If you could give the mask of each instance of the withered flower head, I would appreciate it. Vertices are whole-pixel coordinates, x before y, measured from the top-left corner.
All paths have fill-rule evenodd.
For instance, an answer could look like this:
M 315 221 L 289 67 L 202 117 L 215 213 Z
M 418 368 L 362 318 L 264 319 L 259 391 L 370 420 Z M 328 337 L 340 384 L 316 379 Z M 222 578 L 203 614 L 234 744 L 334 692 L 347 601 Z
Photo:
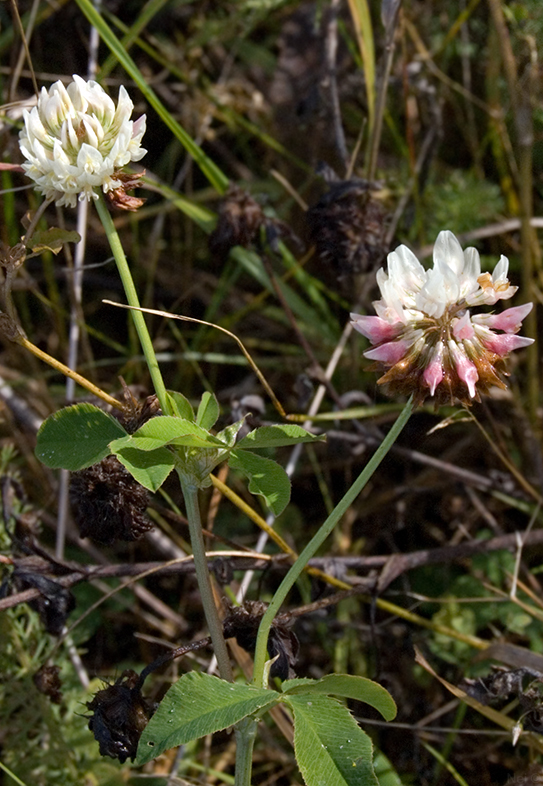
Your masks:
M 140 737 L 154 710 L 141 695 L 139 675 L 132 670 L 125 670 L 115 683 L 96 693 L 93 699 L 86 706 L 93 713 L 88 725 L 98 743 L 101 755 L 116 758 L 123 764 L 128 757 L 134 761 Z
M 316 204 L 307 209 L 306 218 L 310 242 L 315 245 L 317 253 L 322 262 L 330 265 L 340 281 L 354 275 L 374 270 L 382 261 L 385 255 L 386 217 L 385 207 L 372 195 L 372 183 L 358 179 L 344 181 L 338 180 L 334 173 L 327 170 L 324 174 L 329 184 L 329 189 Z
M 143 425 L 154 416 L 161 414 L 160 404 L 155 394 L 150 395 L 141 400 L 134 396 L 128 386 L 122 381 L 125 386 L 123 391 L 125 407 L 123 411 L 117 411 L 112 413 L 129 434 L 133 434 Z
M 387 371 L 377 382 L 387 385 L 393 395 L 414 395 L 415 404 L 421 404 L 427 396 L 435 396 L 436 404 L 459 402 L 468 406 L 493 387 L 506 388 L 502 378 L 507 375 L 505 359 L 511 351 L 530 345 L 534 339 L 514 335 L 520 330 L 522 321 L 531 310 L 532 303 L 510 308 L 497 314 L 471 314 L 470 308 L 495 304 L 500 300 L 510 299 L 517 289 L 508 282 L 508 259 L 502 255 L 492 275 L 481 273 L 479 255 L 475 248 L 462 249 L 456 237 L 448 230 L 439 234 L 434 247 L 434 268 L 427 271 L 405 245 L 388 255 L 388 273 L 381 269 L 376 275 L 382 298 L 374 303 L 377 316 L 351 315 L 353 327 L 369 339 L 374 348 L 363 354 L 376 362 L 374 368 Z
M 140 185 L 140 179 L 145 175 L 145 171 L 137 174 L 122 173 L 117 173 L 116 179 L 121 182 L 120 186 L 107 192 L 106 198 L 112 208 L 125 211 L 136 211 L 145 203 L 146 199 L 129 195 L 127 191 L 134 189 Z
M 49 634 L 59 636 L 62 632 L 69 614 L 75 607 L 75 599 L 71 591 L 55 581 L 35 572 L 16 569 L 13 575 L 13 579 L 17 587 L 21 590 L 31 588 L 39 590 L 40 594 L 37 599 L 30 601 L 29 605 L 38 612 L 41 622 Z
M 62 694 L 61 690 L 62 684 L 59 675 L 60 669 L 59 665 L 45 664 L 33 675 L 33 681 L 39 692 L 49 696 L 52 703 L 60 704 L 62 700 Z
M 235 638 L 240 647 L 251 653 L 254 653 L 259 625 L 267 608 L 266 604 L 259 601 L 245 601 L 243 605 L 238 607 L 232 607 L 223 622 L 223 631 L 225 638 Z M 278 657 L 272 665 L 270 671 L 270 677 L 283 680 L 295 677 L 294 668 L 299 650 L 299 643 L 296 636 L 286 623 L 274 622 L 270 629 L 267 648 L 270 658 Z
M 138 483 L 122 465 L 115 456 L 111 455 L 94 465 L 72 474 L 70 484 L 70 500 L 74 517 L 82 537 L 88 537 L 102 544 L 109 545 L 117 540 L 132 541 L 139 539 L 145 532 L 152 528 L 152 524 L 145 514 L 149 499 L 149 495 L 146 489 Z
M 469 695 L 475 698 L 483 704 L 505 703 L 516 696 L 521 713 L 520 717 L 512 731 L 513 746 L 515 745 L 522 730 L 533 731 L 543 734 L 543 674 L 536 670 L 525 667 L 514 669 L 498 666 L 493 666 L 493 672 L 489 676 L 476 679 L 465 679 L 460 686 Z M 531 781 L 522 781 L 524 785 Z
M 238 246 L 248 247 L 253 242 L 266 219 L 261 206 L 251 195 L 235 184 L 230 185 L 220 204 L 217 223 L 216 227 L 209 237 L 209 248 L 214 255 L 221 258 L 225 258 L 233 247 Z

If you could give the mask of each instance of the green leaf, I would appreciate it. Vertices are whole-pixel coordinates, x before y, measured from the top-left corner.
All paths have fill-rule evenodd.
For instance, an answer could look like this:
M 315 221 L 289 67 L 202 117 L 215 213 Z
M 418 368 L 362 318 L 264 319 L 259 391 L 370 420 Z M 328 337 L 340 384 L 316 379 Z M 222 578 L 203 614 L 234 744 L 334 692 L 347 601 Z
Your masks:
M 161 447 L 151 451 L 142 451 L 132 447 L 125 447 L 115 452 L 118 459 L 138 483 L 153 492 L 157 491 L 166 479 L 175 465 L 175 458 L 172 452 L 165 447 Z
M 144 730 L 138 746 L 137 766 L 144 764 L 168 749 L 226 728 L 257 711 L 266 711 L 279 701 L 281 696 L 277 692 L 253 687 L 241 684 L 233 684 L 204 673 L 190 672 L 181 677 L 167 692 L 159 707 Z
M 52 227 L 43 231 L 35 231 L 32 236 L 26 244 L 35 253 L 40 253 L 46 250 L 51 251 L 54 255 L 58 254 L 66 243 L 77 243 L 81 240 L 81 236 L 76 232 L 62 229 L 58 227 Z
M 402 786 L 402 782 L 400 778 L 389 759 L 380 751 L 376 751 L 373 762 L 374 770 L 380 786 Z
M 174 391 L 167 391 L 168 400 L 174 411 L 174 414 L 178 417 L 193 422 L 195 420 L 193 408 L 189 400 L 181 393 Z
M 62 468 L 72 471 L 77 471 L 100 461 L 110 453 L 109 443 L 127 433 L 115 418 L 92 404 L 84 403 L 65 408 L 47 418 L 39 429 L 37 436 L 36 455 L 49 468 Z
M 294 714 L 294 745 L 297 762 L 307 786 L 379 786 L 372 764 L 372 744 L 370 739 L 362 730 L 346 708 L 330 697 L 313 693 L 296 695 L 288 695 L 284 697 Z
M 281 686 L 283 692 L 291 695 L 303 693 L 319 693 L 338 696 L 364 702 L 375 708 L 388 721 L 396 717 L 397 707 L 390 693 L 378 683 L 363 677 L 341 674 L 330 674 L 319 680 L 295 679 L 284 681 Z
M 230 448 L 234 447 L 236 443 L 236 438 L 239 431 L 244 424 L 245 417 L 240 420 L 235 422 L 236 423 L 231 424 L 221 431 L 216 434 L 217 438 L 221 440 L 226 445 Z
M 118 440 L 111 444 L 111 450 L 115 452 L 126 447 L 132 447 L 145 451 L 153 450 L 168 444 L 173 444 L 199 448 L 226 448 L 222 442 L 194 423 L 184 419 L 171 416 L 160 416 L 153 418 L 145 423 L 131 436 Z
M 242 451 L 237 449 L 230 453 L 229 466 L 239 470 L 249 478 L 249 492 L 263 496 L 276 517 L 284 510 L 290 499 L 290 481 L 284 469 L 274 461 L 257 455 L 248 451 Z
M 196 417 L 196 423 L 202 428 L 208 430 L 214 426 L 219 416 L 219 406 L 216 397 L 212 393 L 205 391 L 202 396 L 198 409 Z
M 254 430 L 248 434 L 238 443 L 237 448 L 255 449 L 293 445 L 301 443 L 312 442 L 322 442 L 326 439 L 325 435 L 317 436 L 310 433 L 301 427 L 293 424 L 280 424 L 271 426 L 264 426 Z

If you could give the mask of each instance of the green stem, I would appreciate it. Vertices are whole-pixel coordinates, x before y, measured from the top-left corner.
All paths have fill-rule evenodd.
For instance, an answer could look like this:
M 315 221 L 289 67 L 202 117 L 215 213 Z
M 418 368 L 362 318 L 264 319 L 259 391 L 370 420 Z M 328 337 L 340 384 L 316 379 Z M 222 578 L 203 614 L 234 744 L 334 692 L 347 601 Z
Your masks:
M 182 472 L 178 471 L 184 498 L 196 574 L 205 616 L 221 677 L 229 682 L 233 682 L 233 674 L 224 636 L 222 624 L 219 618 L 213 595 L 202 530 L 198 499 L 198 488 L 188 483 Z
M 363 489 L 397 438 L 412 413 L 413 406 L 411 397 L 381 444 L 351 487 L 301 553 L 281 583 L 260 623 L 255 651 L 253 684 L 263 687 L 265 664 L 267 657 L 267 643 L 269 631 L 272 623 L 288 593 L 304 569 L 308 561 L 313 557 L 353 502 Z
M 252 755 L 259 721 L 252 718 L 245 718 L 237 724 L 235 728 L 236 742 L 235 784 L 235 786 L 251 786 L 252 762 Z
M 102 194 L 101 193 L 95 203 L 110 245 L 125 292 L 128 303 L 132 308 L 131 313 L 147 364 L 156 394 L 163 412 L 166 415 L 172 414 L 165 387 L 148 330 L 140 307 L 139 301 L 128 263 L 118 234 Z

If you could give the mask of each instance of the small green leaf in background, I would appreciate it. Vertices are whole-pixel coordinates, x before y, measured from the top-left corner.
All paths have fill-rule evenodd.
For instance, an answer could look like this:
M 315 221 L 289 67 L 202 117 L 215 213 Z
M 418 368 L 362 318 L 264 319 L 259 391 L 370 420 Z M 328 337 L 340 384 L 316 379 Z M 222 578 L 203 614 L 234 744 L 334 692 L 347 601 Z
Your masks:
M 284 698 L 294 713 L 294 743 L 297 762 L 307 786 L 379 786 L 373 767 L 372 759 L 373 753 L 371 740 L 362 730 L 351 715 L 347 708 L 328 696 L 311 693 L 296 695 L 287 694 Z
M 109 443 L 113 440 L 126 436 L 126 432 L 115 418 L 92 404 L 82 403 L 65 408 L 47 418 L 40 428 L 37 435 L 36 456 L 49 468 L 62 468 L 72 471 L 77 471 L 100 461 L 110 453 Z
M 291 695 L 295 694 L 312 692 L 338 696 L 364 702 L 368 704 L 381 713 L 385 720 L 390 721 L 396 716 L 397 708 L 393 698 L 387 690 L 377 683 L 364 677 L 342 674 L 330 674 L 319 680 L 296 679 L 284 681 L 282 685 L 282 691 Z
M 219 416 L 219 406 L 215 395 L 207 391 L 203 393 L 198 409 L 196 417 L 196 423 L 202 428 L 207 430 L 212 428 L 215 424 Z
M 266 711 L 278 702 L 280 697 L 277 692 L 240 684 L 233 684 L 204 673 L 190 672 L 185 674 L 169 689 L 156 712 L 143 732 L 139 744 L 136 762 L 138 766 L 146 763 L 168 749 L 226 728 L 259 710 Z
M 195 420 L 193 408 L 189 400 L 181 393 L 173 391 L 167 391 L 168 399 L 173 411 L 176 416 L 192 422 Z
M 274 461 L 244 450 L 236 449 L 230 453 L 229 466 L 239 470 L 249 478 L 249 492 L 263 496 L 275 516 L 279 515 L 284 510 L 290 499 L 290 481 L 284 469 Z
M 175 459 L 173 453 L 165 447 L 150 451 L 142 451 L 132 447 L 125 447 L 115 452 L 116 457 L 130 473 L 138 483 L 154 493 L 159 489 L 175 466 Z
M 380 751 L 376 751 L 373 762 L 374 770 L 380 786 L 403 786 L 402 781 L 400 777 L 387 757 Z
M 319 436 L 312 434 L 301 427 L 293 424 L 278 424 L 271 426 L 263 426 L 252 431 L 243 438 L 238 444 L 238 448 L 249 449 L 254 449 L 287 446 L 308 442 L 323 442 L 327 438 L 323 435 Z
M 62 229 L 58 227 L 53 227 L 42 231 L 38 230 L 34 232 L 32 236 L 26 243 L 27 247 L 31 249 L 33 253 L 40 253 L 44 251 L 49 251 L 56 255 L 60 252 L 66 243 L 77 243 L 81 240 L 81 236 L 76 232 Z

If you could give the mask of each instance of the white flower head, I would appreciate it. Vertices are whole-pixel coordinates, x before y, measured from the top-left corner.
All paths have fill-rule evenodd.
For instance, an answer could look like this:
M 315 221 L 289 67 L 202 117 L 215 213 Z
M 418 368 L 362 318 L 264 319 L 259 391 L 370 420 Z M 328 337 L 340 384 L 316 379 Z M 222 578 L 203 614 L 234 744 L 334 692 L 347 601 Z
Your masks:
M 470 309 L 482 305 L 494 305 L 497 301 L 510 298 L 518 289 L 508 282 L 508 260 L 503 255 L 492 274 L 481 274 L 479 254 L 474 248 L 462 249 L 456 237 L 448 230 L 439 234 L 434 247 L 434 267 L 427 271 L 407 247 L 401 246 L 388 255 L 388 271 L 378 270 L 377 280 L 382 296 L 374 305 L 377 316 L 351 315 L 353 327 L 369 339 L 374 347 L 363 354 L 376 362 L 376 367 L 387 370 L 378 383 L 388 385 L 393 393 L 414 395 L 416 403 L 420 403 L 428 396 L 436 396 L 436 404 L 458 401 L 467 405 L 494 386 L 505 388 L 502 377 L 507 375 L 504 361 L 509 352 L 530 345 L 534 339 L 518 336 L 522 321 L 531 310 L 532 303 L 508 309 L 498 314 L 471 314 Z
M 96 188 L 101 188 L 105 193 L 122 187 L 123 183 L 117 176 L 120 169 L 131 161 L 138 162 L 148 152 L 140 145 L 146 126 L 145 114 L 135 121 L 130 120 L 133 104 L 124 87 L 120 86 L 117 106 L 97 82 L 74 75 L 71 83 L 66 87 L 59 80 L 48 89 L 42 88 L 36 107 L 24 112 L 24 126 L 19 137 L 20 148 L 26 160 L 22 165 L 26 173 L 36 184 L 36 188 L 47 198 L 54 198 L 57 205 L 75 207 L 77 200 L 97 198 Z

